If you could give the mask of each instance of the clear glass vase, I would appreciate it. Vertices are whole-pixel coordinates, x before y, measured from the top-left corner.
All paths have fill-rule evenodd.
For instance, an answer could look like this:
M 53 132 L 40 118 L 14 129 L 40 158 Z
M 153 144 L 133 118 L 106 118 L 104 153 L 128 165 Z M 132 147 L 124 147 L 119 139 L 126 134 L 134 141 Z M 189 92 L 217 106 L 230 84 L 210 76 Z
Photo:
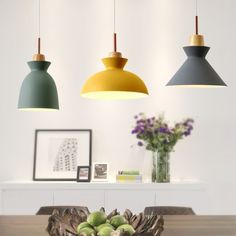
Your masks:
M 153 160 L 152 173 L 152 182 L 165 183 L 171 182 L 170 181 L 170 168 L 169 159 L 170 153 L 166 152 L 153 152 L 152 155 Z

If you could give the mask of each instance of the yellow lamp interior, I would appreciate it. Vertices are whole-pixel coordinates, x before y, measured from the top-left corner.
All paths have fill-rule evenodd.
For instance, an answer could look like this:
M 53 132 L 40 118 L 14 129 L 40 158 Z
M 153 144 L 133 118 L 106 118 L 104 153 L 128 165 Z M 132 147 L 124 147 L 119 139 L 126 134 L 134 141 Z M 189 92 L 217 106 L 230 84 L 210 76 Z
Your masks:
M 82 97 L 87 98 L 94 99 L 111 100 L 116 100 L 116 99 L 120 100 L 125 99 L 134 99 L 143 98 L 148 96 L 148 94 L 144 93 L 133 92 L 123 91 L 103 91 L 99 92 L 94 91 L 96 92 L 90 92 L 81 94 Z

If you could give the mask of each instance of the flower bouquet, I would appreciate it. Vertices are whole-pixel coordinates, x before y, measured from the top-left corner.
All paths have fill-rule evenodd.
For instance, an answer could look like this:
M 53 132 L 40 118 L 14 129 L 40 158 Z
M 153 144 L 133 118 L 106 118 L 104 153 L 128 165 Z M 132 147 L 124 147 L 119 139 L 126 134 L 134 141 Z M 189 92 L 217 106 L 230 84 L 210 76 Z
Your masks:
M 159 115 L 158 117 L 147 117 L 144 113 L 140 113 L 134 117 L 136 122 L 132 130 L 132 134 L 136 135 L 138 140 L 137 145 L 140 146 L 144 146 L 148 150 L 152 151 L 153 155 L 153 163 L 152 178 L 152 182 L 170 182 L 170 175 L 169 160 L 170 152 L 174 150 L 174 147 L 179 140 L 190 135 L 193 127 L 194 120 L 189 118 L 177 123 L 173 126 L 170 126 L 166 121 L 163 115 Z

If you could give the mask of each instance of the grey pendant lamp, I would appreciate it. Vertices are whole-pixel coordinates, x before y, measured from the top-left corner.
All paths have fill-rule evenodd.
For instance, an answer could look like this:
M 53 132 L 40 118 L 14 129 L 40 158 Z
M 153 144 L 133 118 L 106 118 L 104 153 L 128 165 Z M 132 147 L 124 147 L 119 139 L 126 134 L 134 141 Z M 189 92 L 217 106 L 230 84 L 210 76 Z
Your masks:
M 195 21 L 196 33 L 190 37 L 190 46 L 183 47 L 184 50 L 187 56 L 187 58 L 183 65 L 180 68 L 172 78 L 167 84 L 167 86 L 172 86 L 193 87 L 222 87 L 227 86 L 225 83 L 216 72 L 205 58 L 210 48 L 211 47 L 204 46 L 204 39 L 203 35 L 198 35 L 198 15 L 197 11 L 198 7 L 198 2 L 196 1 L 196 14 Z
M 59 108 L 58 95 L 56 85 L 52 77 L 48 74 L 47 70 L 51 63 L 49 61 L 45 61 L 45 56 L 41 52 L 40 26 L 40 0 L 38 0 L 39 6 L 38 4 L 39 10 L 39 27 L 38 48 L 38 52 L 33 56 L 33 60 L 27 63 L 32 71 L 26 76 L 21 86 L 19 98 L 18 103 L 18 109 L 23 110 L 31 111 L 32 110 L 38 111 L 47 110 L 58 110 Z

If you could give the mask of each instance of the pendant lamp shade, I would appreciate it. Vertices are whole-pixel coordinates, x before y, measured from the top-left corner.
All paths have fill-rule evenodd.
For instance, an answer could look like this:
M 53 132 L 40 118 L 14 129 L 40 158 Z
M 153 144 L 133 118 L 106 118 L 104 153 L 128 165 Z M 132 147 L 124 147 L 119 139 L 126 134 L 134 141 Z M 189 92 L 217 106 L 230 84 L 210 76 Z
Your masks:
M 167 84 L 167 86 L 188 86 L 192 87 L 211 86 L 227 86 L 224 82 L 216 72 L 205 58 L 205 57 L 208 52 L 210 48 L 205 46 L 188 46 L 183 48 L 187 56 L 187 59 L 181 67 Z
M 197 11 L 198 1 L 196 0 L 196 5 L 195 28 L 195 33 L 190 38 L 190 46 L 185 47 L 183 48 L 187 56 L 187 58 L 183 65 L 180 68 L 172 78 L 167 84 L 167 86 L 172 86 L 193 87 L 223 87 L 227 86 L 223 80 L 220 77 L 205 58 L 210 48 L 205 46 L 204 45 L 204 39 L 203 35 L 198 34 L 198 15 Z
M 49 61 L 45 61 L 45 56 L 41 52 L 40 24 L 40 20 L 41 0 L 38 0 L 38 24 L 39 22 L 38 31 L 39 29 L 38 36 L 38 42 L 37 40 L 38 47 L 37 54 L 34 55 L 32 61 L 28 62 L 29 68 L 30 66 L 31 71 L 25 78 L 21 86 L 18 103 L 18 109 L 22 110 L 31 111 L 58 110 L 59 108 L 58 95 L 56 85 L 53 79 L 47 71 L 51 63 Z
M 98 99 L 131 99 L 140 98 L 144 97 L 148 95 L 148 91 L 146 86 L 142 80 L 136 75 L 123 69 L 128 60 L 126 58 L 122 58 L 120 53 L 114 52 L 109 57 L 102 59 L 102 61 L 106 69 L 102 71 L 95 74 L 88 79 L 84 85 L 81 92 L 82 97 Z
M 47 61 L 32 61 L 28 62 L 31 72 L 27 75 L 22 84 L 20 91 L 19 99 L 18 104 L 18 108 L 22 110 L 50 110 L 59 109 L 58 95 L 56 85 L 52 77 L 48 74 L 47 70 L 51 63 Z
M 117 45 L 116 22 L 116 0 L 113 0 L 114 12 L 114 32 L 113 37 L 114 49 L 107 58 L 103 58 L 102 61 L 105 67 L 105 70 L 99 72 L 90 77 L 85 83 L 82 88 L 81 92 L 81 96 L 86 98 L 99 99 L 133 99 L 145 97 L 149 94 L 146 86 L 142 79 L 135 74 L 128 71 L 124 70 L 124 66 L 127 64 L 128 59 L 122 57 L 121 53 L 117 51 Z

